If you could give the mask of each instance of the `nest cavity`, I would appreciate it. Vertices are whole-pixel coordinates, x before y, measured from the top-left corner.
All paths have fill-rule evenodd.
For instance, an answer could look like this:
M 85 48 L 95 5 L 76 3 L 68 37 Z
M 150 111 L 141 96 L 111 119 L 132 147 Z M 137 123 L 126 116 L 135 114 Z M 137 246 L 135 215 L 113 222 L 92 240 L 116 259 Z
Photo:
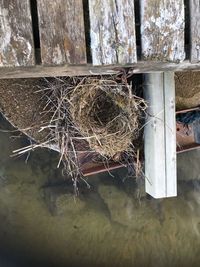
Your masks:
M 113 157 L 120 152 L 127 151 L 131 145 L 133 141 L 137 139 L 139 135 L 141 108 L 141 99 L 138 98 L 132 95 L 131 88 L 128 84 L 119 84 L 115 81 L 111 80 L 93 79 L 89 78 L 84 84 L 78 84 L 71 94 L 70 99 L 70 111 L 73 122 L 79 130 L 82 136 L 88 141 L 90 148 L 102 155 Z

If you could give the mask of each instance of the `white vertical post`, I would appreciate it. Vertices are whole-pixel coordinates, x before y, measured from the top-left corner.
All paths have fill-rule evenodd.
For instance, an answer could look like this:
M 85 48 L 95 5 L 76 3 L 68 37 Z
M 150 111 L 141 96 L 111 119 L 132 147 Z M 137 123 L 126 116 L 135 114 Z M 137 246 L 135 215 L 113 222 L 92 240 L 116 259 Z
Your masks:
M 174 73 L 172 72 L 164 72 L 164 90 L 165 112 L 165 139 L 166 161 L 166 196 L 169 197 L 173 196 L 172 197 L 177 195 L 177 176 L 176 155 L 176 128 L 175 107 L 175 90 Z
M 174 78 L 173 73 L 153 73 L 145 75 L 145 97 L 148 103 L 148 117 L 145 128 L 145 186 L 146 192 L 155 198 L 159 198 L 176 196 L 176 149 L 175 106 L 175 95 Z
M 154 73 L 150 74 L 145 74 L 145 97 L 148 103 L 148 117 L 145 128 L 145 163 L 145 189 L 147 193 L 156 198 L 163 197 L 166 195 L 165 178 L 165 143 L 164 120 L 164 106 L 163 83 L 163 74 L 159 73 Z

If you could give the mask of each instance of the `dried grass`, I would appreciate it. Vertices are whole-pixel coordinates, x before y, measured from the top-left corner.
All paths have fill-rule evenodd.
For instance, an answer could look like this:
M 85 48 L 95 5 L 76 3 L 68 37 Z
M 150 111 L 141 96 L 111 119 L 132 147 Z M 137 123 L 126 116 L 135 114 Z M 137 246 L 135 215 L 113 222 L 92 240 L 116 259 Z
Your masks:
M 132 95 L 131 88 L 128 84 L 118 84 L 115 80 L 97 79 L 88 78 L 85 82 L 77 85 L 70 96 L 70 111 L 73 122 L 79 130 L 81 134 L 89 144 L 89 147 L 104 156 L 115 158 L 117 154 L 128 150 L 133 141 L 137 139 L 139 135 L 139 119 L 141 115 L 141 105 L 144 101 Z
M 77 195 L 78 185 L 78 178 L 82 179 L 80 163 L 83 163 L 86 159 L 81 155 L 85 155 L 89 159 L 91 154 L 94 160 L 94 155 L 108 166 L 110 159 L 117 161 L 121 161 L 129 167 L 134 172 L 137 177 L 142 173 L 142 166 L 139 160 L 139 152 L 135 145 L 138 141 L 141 127 L 141 119 L 146 108 L 146 104 L 144 100 L 132 94 L 132 89 L 125 79 L 121 79 L 121 82 L 116 82 L 116 77 L 111 76 L 109 77 L 100 77 L 92 78 L 72 77 L 48 79 L 44 79 L 44 83 L 37 92 L 42 93 L 43 112 L 46 118 L 52 118 L 43 124 L 40 131 L 49 132 L 44 143 L 32 145 L 24 149 L 26 152 L 39 146 L 55 147 L 60 153 L 59 168 L 61 161 L 64 165 L 64 169 L 73 180 L 75 192 Z M 23 153 L 23 148 L 16 152 Z

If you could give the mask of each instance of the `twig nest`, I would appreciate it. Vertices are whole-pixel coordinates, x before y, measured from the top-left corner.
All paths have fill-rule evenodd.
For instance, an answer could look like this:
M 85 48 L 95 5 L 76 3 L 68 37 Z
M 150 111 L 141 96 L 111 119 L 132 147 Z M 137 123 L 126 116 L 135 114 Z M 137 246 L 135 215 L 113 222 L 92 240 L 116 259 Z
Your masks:
M 141 112 L 141 99 L 132 95 L 131 89 L 128 84 L 119 84 L 115 81 L 111 80 L 94 79 L 88 78 L 85 82 L 77 85 L 73 91 L 70 98 L 70 111 L 73 122 L 80 132 L 83 137 L 87 140 L 91 149 L 103 155 L 113 158 L 115 155 L 128 150 L 134 140 L 138 139 L 139 131 L 139 124 Z

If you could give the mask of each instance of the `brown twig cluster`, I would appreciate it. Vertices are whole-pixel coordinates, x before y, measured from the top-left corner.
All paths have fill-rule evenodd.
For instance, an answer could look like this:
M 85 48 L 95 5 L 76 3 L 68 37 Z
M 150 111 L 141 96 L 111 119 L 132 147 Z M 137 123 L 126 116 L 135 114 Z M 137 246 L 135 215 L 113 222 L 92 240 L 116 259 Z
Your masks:
M 131 87 L 127 84 L 120 84 L 113 80 L 88 78 L 85 82 L 77 85 L 70 96 L 70 112 L 73 122 L 79 130 L 84 139 L 88 142 L 90 148 L 94 150 L 103 156 L 106 156 L 115 159 L 121 152 L 129 150 L 130 146 L 139 136 L 139 128 L 141 112 L 141 103 L 145 103 L 143 100 L 132 95 Z
M 116 81 L 116 77 L 111 76 L 109 77 L 69 77 L 63 78 L 45 79 L 42 88 L 37 91 L 43 94 L 42 100 L 45 104 L 43 108 L 44 116 L 50 119 L 42 125 L 40 131 L 47 131 L 47 137 L 45 141 L 41 146 L 52 146 L 60 152 L 60 159 L 58 163 L 58 168 L 63 161 L 64 168 L 71 177 L 74 183 L 75 194 L 78 188 L 77 184 L 79 176 L 82 180 L 80 163 L 84 161 L 84 155 L 98 155 L 103 162 L 116 161 L 121 161 L 129 166 L 133 166 L 138 177 L 141 167 L 138 150 L 134 147 L 138 140 L 140 134 L 142 113 L 146 108 L 146 104 L 144 100 L 132 94 L 132 87 L 127 82 L 125 78 L 120 81 Z

